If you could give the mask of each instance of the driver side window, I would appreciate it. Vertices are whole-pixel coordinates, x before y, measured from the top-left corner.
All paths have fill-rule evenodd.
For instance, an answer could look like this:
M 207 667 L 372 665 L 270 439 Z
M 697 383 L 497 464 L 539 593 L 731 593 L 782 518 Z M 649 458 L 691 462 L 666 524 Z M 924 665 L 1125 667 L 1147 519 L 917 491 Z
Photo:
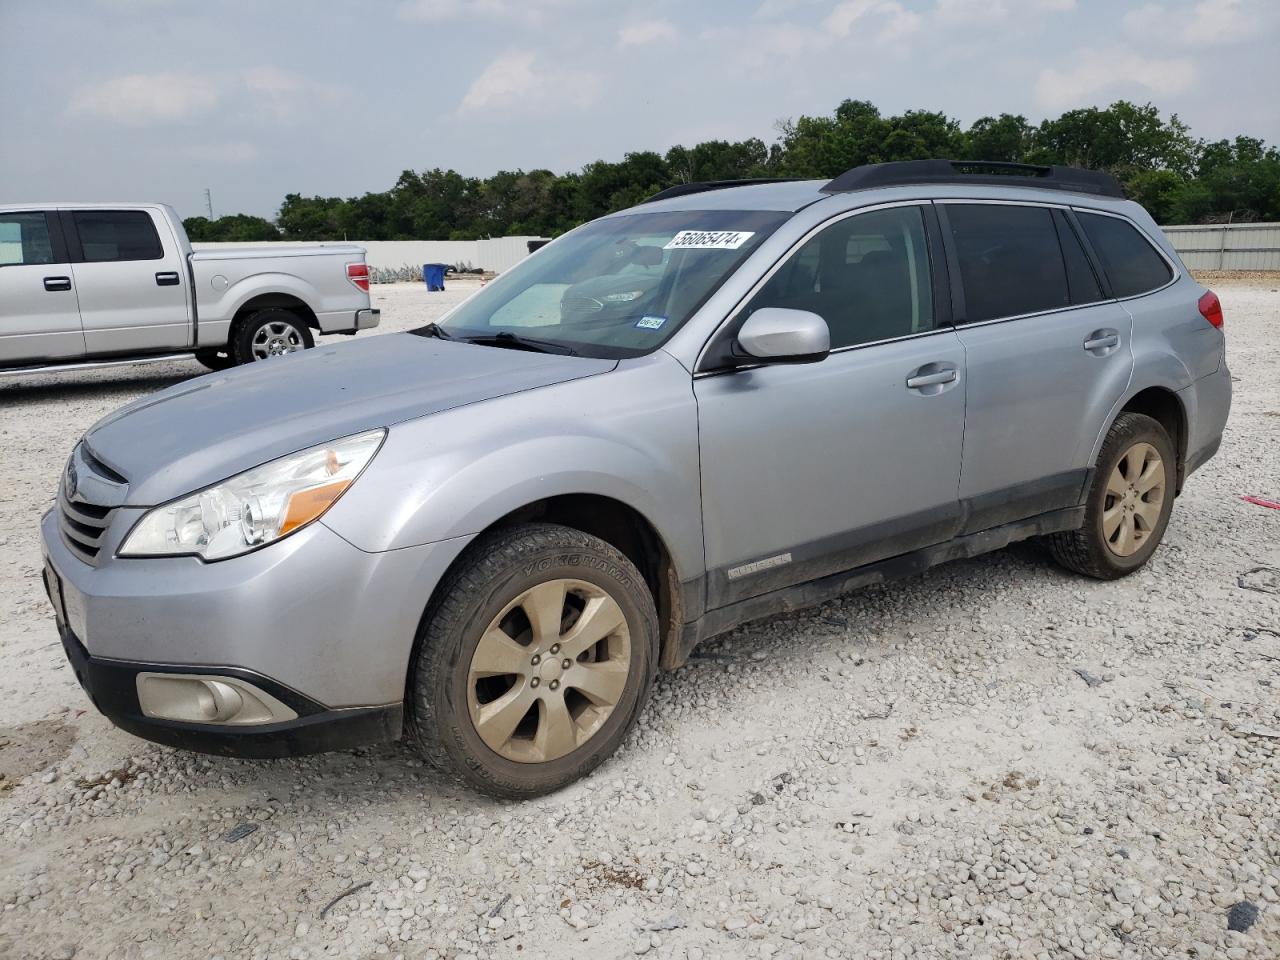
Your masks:
M 919 206 L 902 206 L 873 211 L 844 218 L 821 231 L 801 247 L 765 284 L 748 305 L 745 315 L 764 307 L 781 307 L 805 310 L 818 314 L 829 324 L 832 349 L 901 337 L 935 328 L 929 256 L 922 213 Z

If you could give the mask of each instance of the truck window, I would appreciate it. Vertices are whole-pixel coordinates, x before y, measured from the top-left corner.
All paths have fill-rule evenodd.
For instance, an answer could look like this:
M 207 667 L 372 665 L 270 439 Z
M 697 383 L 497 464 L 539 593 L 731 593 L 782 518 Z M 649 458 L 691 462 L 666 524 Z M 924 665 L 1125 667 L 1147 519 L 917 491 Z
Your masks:
M 54 260 L 46 215 L 42 212 L 16 212 L 12 213 L 0 213 L 0 266 L 12 265 L 52 264 Z
M 164 254 L 160 239 L 149 214 L 143 211 L 123 211 L 96 210 L 92 211 L 76 211 L 73 215 L 76 225 L 85 262 L 113 262 L 163 259 Z

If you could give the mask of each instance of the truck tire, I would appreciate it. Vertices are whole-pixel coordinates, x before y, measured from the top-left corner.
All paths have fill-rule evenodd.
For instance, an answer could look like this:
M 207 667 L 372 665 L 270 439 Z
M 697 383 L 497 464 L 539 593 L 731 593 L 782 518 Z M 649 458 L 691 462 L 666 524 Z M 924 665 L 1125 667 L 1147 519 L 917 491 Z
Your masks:
M 1157 420 L 1139 413 L 1120 413 L 1104 440 L 1087 497 L 1084 523 L 1079 529 L 1050 535 L 1047 542 L 1056 561 L 1068 569 L 1097 579 L 1112 580 L 1128 575 L 1144 565 L 1158 546 L 1171 516 L 1176 483 L 1176 456 L 1169 434 Z
M 230 368 L 235 362 L 226 350 L 207 349 L 194 351 L 196 360 L 211 371 L 218 371 Z
M 239 323 L 233 331 L 229 351 L 236 363 L 241 364 L 277 357 L 313 347 L 314 339 L 306 321 L 293 311 L 278 307 L 268 307 L 252 313 Z
M 432 766 L 453 779 L 497 798 L 524 799 L 554 791 L 584 776 L 611 755 L 623 741 L 647 699 L 658 660 L 659 624 L 653 599 L 637 568 L 605 541 L 568 527 L 539 523 L 505 528 L 478 541 L 443 583 L 419 630 L 407 685 L 408 738 Z

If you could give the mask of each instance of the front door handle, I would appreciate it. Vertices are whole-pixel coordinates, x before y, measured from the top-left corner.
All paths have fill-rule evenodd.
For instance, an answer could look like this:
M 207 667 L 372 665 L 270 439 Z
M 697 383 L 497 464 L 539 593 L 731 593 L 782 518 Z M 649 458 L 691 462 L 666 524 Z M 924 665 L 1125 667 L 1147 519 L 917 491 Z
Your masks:
M 1120 345 L 1120 338 L 1117 332 L 1105 330 L 1099 330 L 1090 334 L 1083 344 L 1083 349 L 1088 352 L 1108 352 Z
M 43 282 L 45 290 L 50 292 L 65 291 L 71 290 L 71 279 L 67 276 L 52 276 L 43 278 Z
M 178 272 L 158 272 L 154 275 L 157 286 L 167 286 L 178 285 L 180 281 Z
M 906 386 L 911 389 L 918 389 L 931 386 L 941 385 L 954 382 L 958 375 L 956 369 L 943 369 L 934 372 L 915 375 L 907 378 Z

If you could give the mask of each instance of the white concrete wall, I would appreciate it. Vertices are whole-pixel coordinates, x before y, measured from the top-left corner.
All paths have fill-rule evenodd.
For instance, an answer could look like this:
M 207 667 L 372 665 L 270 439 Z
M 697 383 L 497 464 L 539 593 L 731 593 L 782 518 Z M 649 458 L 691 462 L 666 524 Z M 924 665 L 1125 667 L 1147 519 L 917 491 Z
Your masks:
M 527 255 L 527 242 L 538 237 L 519 236 L 467 241 L 349 241 L 367 249 L 366 262 L 372 267 L 384 269 L 397 269 L 407 265 L 419 267 L 425 263 L 442 263 L 499 272 L 509 269 Z M 273 242 L 251 243 L 196 243 L 192 246 L 197 249 L 212 249 L 220 247 L 273 246 Z M 288 244 L 293 245 L 318 245 L 314 244 Z

